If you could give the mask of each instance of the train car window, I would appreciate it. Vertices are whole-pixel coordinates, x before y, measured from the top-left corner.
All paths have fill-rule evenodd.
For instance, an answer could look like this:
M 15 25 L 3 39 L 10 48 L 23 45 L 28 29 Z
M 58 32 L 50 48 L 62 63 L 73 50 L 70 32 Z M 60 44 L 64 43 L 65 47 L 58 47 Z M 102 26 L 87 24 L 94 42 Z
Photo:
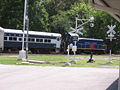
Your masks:
M 16 36 L 19 36 L 19 34 L 16 34 Z
M 13 39 L 11 40 L 17 41 L 17 37 L 13 37 Z
M 28 38 L 28 41 L 31 41 L 31 38 Z
M 40 39 L 40 42 L 43 42 L 43 39 Z
M 51 41 L 52 40 L 48 40 L 49 44 Z
M 28 41 L 31 42 L 35 42 L 35 39 L 33 38 L 28 38 Z
M 47 42 L 49 40 L 45 39 L 44 42 Z
M 37 42 L 43 42 L 43 39 L 41 39 L 37 38 L 36 41 Z
M 17 36 L 22 37 L 22 35 L 20 34 Z
M 44 42 L 49 43 L 52 41 L 49 39 L 45 39 Z
M 22 41 L 22 38 L 17 39 L 20 41 Z
M 24 41 L 26 41 L 26 38 L 24 38 Z
M 40 42 L 40 39 L 36 39 L 36 42 Z
M 7 40 L 7 37 L 4 37 L 4 40 Z
M 31 41 L 34 42 L 36 40 L 32 38 Z
M 21 34 L 16 34 L 17 37 L 21 37 L 19 35 Z
M 11 34 L 11 36 L 15 36 L 15 34 Z
M 12 40 L 12 37 L 9 37 L 9 40 Z

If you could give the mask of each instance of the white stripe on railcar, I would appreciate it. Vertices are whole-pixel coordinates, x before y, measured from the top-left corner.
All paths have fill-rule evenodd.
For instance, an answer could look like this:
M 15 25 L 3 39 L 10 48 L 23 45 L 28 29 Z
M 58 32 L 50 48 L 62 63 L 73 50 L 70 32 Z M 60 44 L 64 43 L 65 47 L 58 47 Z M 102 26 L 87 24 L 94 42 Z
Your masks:
M 98 39 L 88 38 L 78 38 L 78 40 L 92 40 L 103 41 L 102 39 Z
M 53 33 L 45 32 L 31 31 L 29 31 L 29 34 L 33 35 L 37 35 L 48 36 L 61 37 L 61 34 L 57 33 Z M 10 29 L 4 29 L 4 32 L 9 33 L 13 33 L 22 34 L 23 33 L 22 30 Z M 27 32 L 28 31 L 25 31 L 25 35 Z

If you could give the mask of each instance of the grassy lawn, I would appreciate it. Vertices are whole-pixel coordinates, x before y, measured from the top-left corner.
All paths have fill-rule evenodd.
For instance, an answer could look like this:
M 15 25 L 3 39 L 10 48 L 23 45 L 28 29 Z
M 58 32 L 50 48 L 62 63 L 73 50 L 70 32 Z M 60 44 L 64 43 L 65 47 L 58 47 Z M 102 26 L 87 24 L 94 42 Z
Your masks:
M 75 64 L 70 64 L 72 65 L 67 67 L 96 67 L 100 68 L 98 67 L 103 68 L 118 68 L 119 64 L 119 60 L 115 60 L 111 61 L 114 63 L 109 64 L 111 63 L 106 63 L 108 62 L 108 58 L 110 57 L 103 55 L 104 56 L 100 55 L 94 55 L 94 57 L 93 57 L 95 61 L 95 63 L 86 63 L 89 58 L 89 56 L 87 55 L 77 55 L 76 57 L 77 63 Z M 29 60 L 35 60 L 39 61 L 40 59 L 40 61 L 51 62 L 66 62 L 67 55 L 66 57 L 66 55 L 51 55 L 53 56 L 47 55 L 29 55 Z M 18 65 L 15 63 L 19 63 L 23 61 L 17 61 L 18 57 L 16 56 L 9 56 L 1 55 L 0 58 L 0 64 L 14 65 Z M 62 64 L 63 65 L 59 64 L 53 65 L 54 64 L 30 64 L 28 65 L 41 66 L 60 66 L 64 67 L 66 65 Z M 70 59 L 72 60 L 73 57 L 71 55 Z M 119 57 L 114 57 L 117 59 L 119 59 Z

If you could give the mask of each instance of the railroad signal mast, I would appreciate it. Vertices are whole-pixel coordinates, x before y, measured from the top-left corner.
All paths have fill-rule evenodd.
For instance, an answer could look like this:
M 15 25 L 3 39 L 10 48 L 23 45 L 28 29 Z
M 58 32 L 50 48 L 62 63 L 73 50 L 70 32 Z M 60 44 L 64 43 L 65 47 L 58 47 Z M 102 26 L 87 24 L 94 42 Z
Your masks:
M 82 24 L 83 24 L 83 23 L 82 19 L 78 19 L 76 16 L 76 19 L 75 28 L 71 27 L 70 29 L 72 30 L 71 33 L 74 33 L 82 35 L 84 34 L 80 31 L 83 30 L 83 25 L 81 25 L 79 28 L 78 23 L 78 21 L 81 21 Z M 74 39 L 74 47 L 73 45 L 72 50 L 74 54 L 72 62 L 75 63 L 76 63 L 76 59 L 75 56 L 76 58 L 77 45 L 76 45 L 79 37 L 72 38 Z
M 109 58 L 109 62 L 107 63 L 112 63 L 111 57 L 112 53 L 112 43 L 113 39 L 117 39 L 114 37 L 116 33 L 114 30 L 114 27 L 115 29 L 116 25 L 110 25 L 112 26 L 108 25 L 109 30 L 107 31 L 108 37 L 105 39 L 110 39 L 110 46 L 109 55 L 110 53 Z
M 71 27 L 69 28 L 72 30 L 71 33 L 75 33 L 83 35 L 84 34 L 80 31 L 83 30 L 83 25 L 87 24 L 88 22 L 92 22 L 94 19 L 94 17 L 90 17 L 89 19 L 78 19 L 76 16 L 76 21 L 75 28 Z M 89 25 L 92 27 L 94 27 L 94 24 L 92 23 Z M 81 24 L 79 25 L 78 26 L 78 22 L 79 20 Z
M 69 33 L 74 33 L 82 35 L 84 34 L 80 31 L 83 30 L 83 26 L 89 22 L 92 22 L 94 19 L 94 17 L 90 17 L 89 19 L 78 19 L 76 16 L 76 19 L 75 28 L 71 27 L 70 28 L 72 31 Z M 79 37 L 74 37 L 74 41 L 73 39 L 74 43 L 73 47 L 72 45 L 72 50 L 74 54 L 72 62 L 76 63 L 76 61 L 75 56 L 76 58 L 77 45 L 76 45 Z M 65 64 L 67 65 L 71 65 L 69 61 L 69 54 L 71 45 L 68 45 L 67 53 L 68 51 L 67 56 L 68 54 L 67 61 Z M 92 27 L 94 27 L 94 24 L 92 23 L 89 25 Z M 82 24 L 78 24 L 78 20 L 79 22 Z

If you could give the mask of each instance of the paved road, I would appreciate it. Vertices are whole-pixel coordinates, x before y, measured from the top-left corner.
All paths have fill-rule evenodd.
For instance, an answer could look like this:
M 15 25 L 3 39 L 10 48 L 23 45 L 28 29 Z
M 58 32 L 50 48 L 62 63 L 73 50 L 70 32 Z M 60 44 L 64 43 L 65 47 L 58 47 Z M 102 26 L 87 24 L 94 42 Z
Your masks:
M 94 68 L 84 68 L 60 67 L 49 67 L 31 66 L 14 66 L 4 65 L 0 65 L 0 90 L 117 90 L 117 82 L 119 70 L 117 69 L 112 69 Z

